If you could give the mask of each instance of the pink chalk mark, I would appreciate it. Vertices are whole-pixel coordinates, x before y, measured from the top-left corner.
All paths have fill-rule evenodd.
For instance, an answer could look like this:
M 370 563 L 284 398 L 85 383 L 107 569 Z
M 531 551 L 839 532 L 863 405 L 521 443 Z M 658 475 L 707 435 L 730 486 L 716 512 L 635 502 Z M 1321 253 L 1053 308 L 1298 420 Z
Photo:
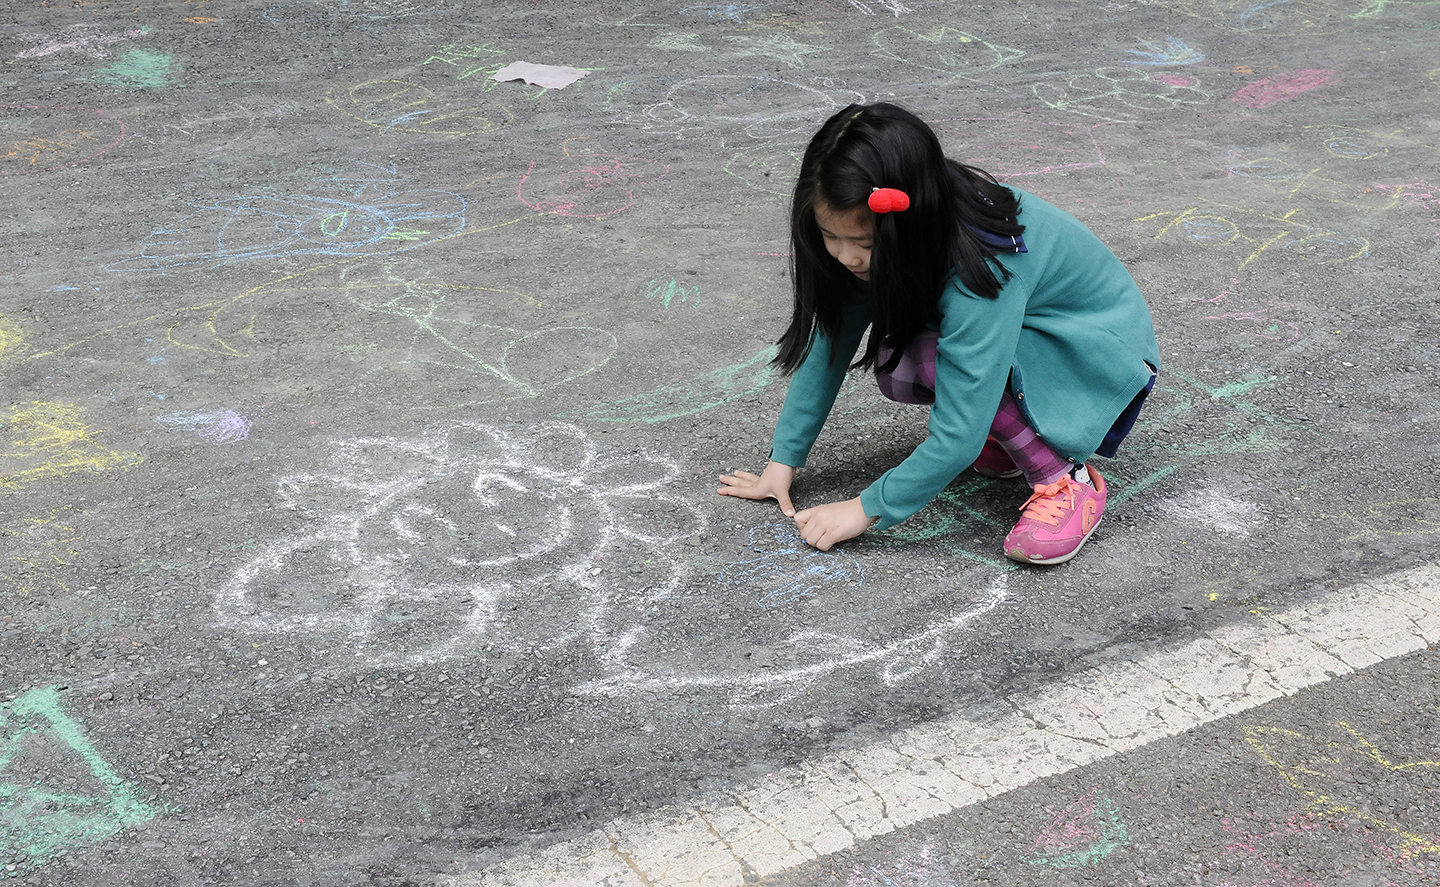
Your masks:
M 66 42 L 57 40 L 21 52 L 16 57 L 22 59 L 37 58 L 67 50 L 76 50 L 91 58 L 106 58 L 106 53 L 96 47 L 112 44 L 127 39 L 143 36 L 146 32 L 144 28 L 117 34 L 95 34 Z M 66 29 L 73 32 L 77 29 Z
M 1158 80 L 1172 87 L 1183 88 L 1192 87 L 1198 84 L 1198 80 L 1194 78 L 1176 74 L 1163 74 L 1158 76 Z
M 516 196 L 521 202 L 537 211 L 571 217 L 597 218 L 622 212 L 634 204 L 633 186 L 658 180 L 668 174 L 669 165 L 656 161 L 615 155 L 600 155 L 591 164 L 564 172 L 553 180 L 563 192 L 562 196 L 537 198 L 527 195 L 527 187 L 534 173 L 536 164 L 532 162 L 520 181 Z
M 1231 94 L 1232 101 L 1256 109 L 1262 109 L 1276 103 L 1286 101 L 1335 80 L 1336 72 L 1324 69 L 1304 69 L 1275 75 L 1247 85 Z

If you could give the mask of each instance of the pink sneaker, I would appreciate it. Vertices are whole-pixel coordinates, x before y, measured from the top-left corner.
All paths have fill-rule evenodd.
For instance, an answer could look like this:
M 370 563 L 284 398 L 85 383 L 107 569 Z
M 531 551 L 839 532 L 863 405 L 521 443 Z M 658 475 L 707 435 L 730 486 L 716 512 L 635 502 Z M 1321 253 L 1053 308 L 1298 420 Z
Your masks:
M 997 478 L 1011 478 L 1019 476 L 1023 473 L 1021 469 L 1017 467 L 1013 460 L 994 437 L 988 437 L 979 455 L 971 467 L 976 473 L 986 477 Z
M 1078 482 L 1068 474 L 1053 484 L 1035 486 L 1033 494 L 1022 507 L 1023 515 L 1008 535 L 1004 543 L 1004 552 L 1008 559 L 1025 563 L 1051 565 L 1066 562 L 1076 554 L 1098 525 L 1103 514 L 1107 496 L 1107 484 L 1093 467 L 1085 466 L 1092 484 Z

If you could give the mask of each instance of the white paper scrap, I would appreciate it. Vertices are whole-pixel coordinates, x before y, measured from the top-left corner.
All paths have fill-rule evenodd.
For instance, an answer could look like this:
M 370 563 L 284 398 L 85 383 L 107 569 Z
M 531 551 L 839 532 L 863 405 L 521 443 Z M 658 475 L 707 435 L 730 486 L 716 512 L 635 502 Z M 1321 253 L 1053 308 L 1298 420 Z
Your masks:
M 564 88 L 585 76 L 590 72 L 570 67 L 535 64 L 521 61 L 511 63 L 493 75 L 495 81 L 505 81 L 521 79 L 528 83 L 550 89 Z

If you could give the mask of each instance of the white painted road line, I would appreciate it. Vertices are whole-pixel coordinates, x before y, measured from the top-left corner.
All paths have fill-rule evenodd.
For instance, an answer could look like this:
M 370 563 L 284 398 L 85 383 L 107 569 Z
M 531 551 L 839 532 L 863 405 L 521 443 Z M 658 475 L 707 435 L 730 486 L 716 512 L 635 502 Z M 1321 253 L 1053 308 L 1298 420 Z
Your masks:
M 877 836 L 991 798 L 1027 784 L 1150 743 L 1440 641 L 1440 568 L 1424 567 L 1324 595 L 1298 606 L 1234 623 L 1180 647 L 1156 649 L 1131 660 L 1091 668 L 1046 688 L 1033 698 L 1006 698 L 993 718 L 955 716 L 897 732 L 888 741 L 783 770 L 761 782 L 737 789 L 728 803 L 616 820 L 585 837 L 457 877 L 452 884 L 464 887 L 740 887 L 748 874 L 765 877 Z

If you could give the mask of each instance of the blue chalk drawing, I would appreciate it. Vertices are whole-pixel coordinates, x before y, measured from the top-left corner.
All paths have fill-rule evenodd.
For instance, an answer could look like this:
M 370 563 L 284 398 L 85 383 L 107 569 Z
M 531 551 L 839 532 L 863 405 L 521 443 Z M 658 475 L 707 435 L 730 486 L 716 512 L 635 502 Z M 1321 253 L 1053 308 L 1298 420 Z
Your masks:
M 1204 54 L 1192 48 L 1183 39 L 1167 36 L 1163 43 L 1151 40 L 1139 40 L 1142 49 L 1132 49 L 1127 51 L 1138 58 L 1127 63 L 1131 64 L 1154 66 L 1191 65 L 1204 61 Z
M 79 725 L 62 710 L 57 688 L 40 688 L 0 706 L 0 859 L 6 864 L 0 870 L 0 880 L 24 874 L 71 849 L 104 840 L 125 829 L 154 818 L 156 811 L 139 800 L 136 789 L 122 780 L 85 737 Z M 79 782 L 56 786 L 53 774 L 62 760 L 70 767 L 63 772 L 86 776 Z
M 189 266 L 217 267 L 244 261 L 299 256 L 362 257 L 405 251 L 458 233 L 464 228 L 466 200 L 450 192 L 424 189 L 404 190 L 393 169 L 361 163 L 370 169 L 345 169 L 318 183 L 316 190 L 329 193 L 288 196 L 246 196 L 190 204 L 196 211 L 172 226 L 156 230 L 140 241 L 141 255 L 106 266 L 111 271 L 160 270 Z
M 863 571 L 853 556 L 834 550 L 823 552 L 812 548 L 799 536 L 793 524 L 777 523 L 754 528 L 750 533 L 750 547 L 762 557 L 733 563 L 725 567 L 716 579 L 720 584 L 759 586 L 764 593 L 757 602 L 761 608 L 772 608 L 803 598 L 815 597 L 818 591 L 828 585 L 837 584 L 843 587 L 858 588 L 864 583 Z

